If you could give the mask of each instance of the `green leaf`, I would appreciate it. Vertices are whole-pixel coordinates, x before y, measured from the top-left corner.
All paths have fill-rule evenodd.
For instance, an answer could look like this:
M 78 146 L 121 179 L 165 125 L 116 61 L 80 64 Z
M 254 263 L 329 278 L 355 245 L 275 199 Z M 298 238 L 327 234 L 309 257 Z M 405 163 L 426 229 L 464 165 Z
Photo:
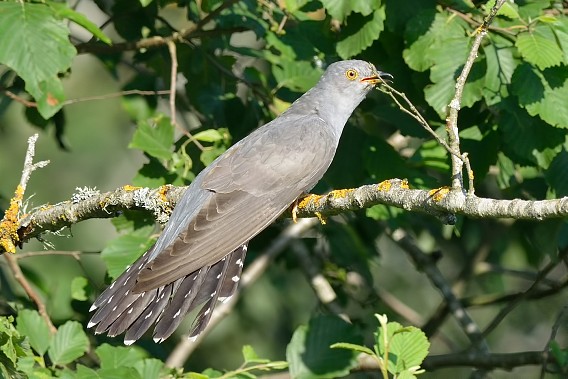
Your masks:
M 337 43 L 336 50 L 339 56 L 344 59 L 350 58 L 360 53 L 373 44 L 374 41 L 378 39 L 381 33 L 384 29 L 385 13 L 385 9 L 384 6 L 373 12 L 372 16 L 368 16 L 363 18 L 354 16 L 350 17 L 348 26 L 344 29 L 347 36 Z
M 66 4 L 61 4 L 53 2 L 48 4 L 56 10 L 56 16 L 70 20 L 81 26 L 92 34 L 97 38 L 107 44 L 111 46 L 112 42 L 109 37 L 107 37 L 101 29 L 84 15 L 72 9 L 67 7 Z
M 57 366 L 68 364 L 85 354 L 89 348 L 89 341 L 82 328 L 81 324 L 75 321 L 69 321 L 58 328 L 57 332 L 54 337 L 51 346 L 49 347 L 48 354 L 53 364 Z
M 496 41 L 483 47 L 487 66 L 483 91 L 483 95 L 487 104 L 492 105 L 496 104 L 509 95 L 509 87 L 515 69 L 520 61 L 514 57 L 515 50 L 511 43 L 503 38 L 495 36 L 493 39 Z
M 370 349 L 364 346 L 355 344 L 347 343 L 336 343 L 331 345 L 331 348 L 340 348 L 354 351 L 362 353 L 369 355 L 374 355 L 375 353 Z
M 26 89 L 38 103 L 38 109 L 42 116 L 47 119 L 52 116 L 61 108 L 63 97 L 62 86 L 57 75 L 68 70 L 77 52 L 68 39 L 69 31 L 65 23 L 58 19 L 51 8 L 44 4 L 24 2 L 0 2 L 0 62 L 13 69 L 26 82 Z
M 279 88 L 285 87 L 290 89 L 290 90 L 303 93 L 315 85 L 321 76 L 321 70 L 313 66 L 310 62 L 302 61 L 297 62 L 293 61 L 282 60 L 278 64 L 273 66 L 273 73 Z
M 164 363 L 158 359 L 152 358 L 148 358 L 137 362 L 134 364 L 134 368 L 139 372 L 141 378 L 148 379 L 157 379 L 161 377 L 160 373 L 161 373 L 163 366 L 164 368 Z
M 539 71 L 527 64 L 523 64 L 518 67 L 513 76 L 513 82 L 511 86 L 512 92 L 519 97 L 519 104 L 524 107 L 531 116 L 539 116 L 542 120 L 555 127 L 568 128 L 568 108 L 564 106 L 568 101 L 568 75 L 565 68 L 552 68 L 542 72 Z
M 329 346 L 337 342 L 361 343 L 361 339 L 356 334 L 352 325 L 335 316 L 320 316 L 310 320 L 310 324 L 297 328 L 287 348 L 287 359 L 291 376 L 298 379 L 319 378 L 337 378 L 348 374 L 351 368 L 355 367 L 357 354 L 353 351 L 332 349 Z
M 118 277 L 123 271 L 147 250 L 149 249 L 154 241 L 149 238 L 155 228 L 152 226 L 146 226 L 125 235 L 120 236 L 110 241 L 101 253 L 101 257 L 106 264 L 109 276 L 114 279 Z
M 214 129 L 209 129 L 197 133 L 193 135 L 193 138 L 200 141 L 205 142 L 211 142 L 222 141 L 224 138 L 223 134 L 218 130 Z
M 405 40 L 410 46 L 403 50 L 403 57 L 407 65 L 414 70 L 421 72 L 425 71 L 434 64 L 434 57 L 427 53 L 428 50 L 436 40 L 441 28 L 444 27 L 445 21 L 442 15 L 435 13 L 431 10 L 419 12 L 411 20 L 406 28 L 405 35 Z
M 362 14 L 362 15 L 366 16 L 370 14 L 380 5 L 381 1 L 357 0 L 321 0 L 323 5 L 331 16 L 341 22 L 350 14 L 353 12 Z
M 32 353 L 27 342 L 26 337 L 20 334 L 13 324 L 14 320 L 12 316 L 5 317 L 1 315 L 0 320 L 0 377 L 13 378 L 23 377 L 16 367 L 16 365 L 18 360 L 24 357 L 31 357 Z
M 95 352 L 100 359 L 101 368 L 105 369 L 109 369 L 123 367 L 133 367 L 144 359 L 144 355 L 141 351 L 130 347 L 118 346 L 112 346 L 106 343 L 105 343 L 96 348 Z
M 523 58 L 528 62 L 534 64 L 542 70 L 551 67 L 559 65 L 563 62 L 563 53 L 555 38 L 554 34 L 548 26 L 538 27 L 533 31 L 529 31 L 519 34 L 517 38 L 516 45 Z
M 44 355 L 50 345 L 52 338 L 49 328 L 45 321 L 36 310 L 23 309 L 18 313 L 17 320 L 17 329 L 22 335 L 27 336 L 31 346 L 39 355 Z
M 74 300 L 83 301 L 87 300 L 87 295 L 86 288 L 88 285 L 88 281 L 85 277 L 81 276 L 80 276 L 73 278 L 73 279 L 71 283 L 71 296 Z
M 174 128 L 169 119 L 165 117 L 161 117 L 152 125 L 147 121 L 140 121 L 137 129 L 128 147 L 139 149 L 158 159 L 169 160 L 172 155 L 172 148 L 174 136 Z
M 415 366 L 419 366 L 427 355 L 430 344 L 425 334 L 419 329 L 413 326 L 405 327 L 398 323 L 394 322 L 387 323 L 387 336 L 389 356 L 389 372 L 396 374 Z M 384 330 L 379 326 L 375 335 L 375 339 L 378 350 L 381 356 L 385 356 Z
M 563 148 L 558 154 L 551 163 L 546 172 L 545 177 L 550 186 L 555 190 L 556 197 L 560 198 L 561 197 L 568 196 L 568 153 Z
M 248 345 L 244 345 L 242 349 L 242 353 L 244 360 L 245 363 L 254 362 L 261 360 L 257 354 L 254 350 L 252 346 Z

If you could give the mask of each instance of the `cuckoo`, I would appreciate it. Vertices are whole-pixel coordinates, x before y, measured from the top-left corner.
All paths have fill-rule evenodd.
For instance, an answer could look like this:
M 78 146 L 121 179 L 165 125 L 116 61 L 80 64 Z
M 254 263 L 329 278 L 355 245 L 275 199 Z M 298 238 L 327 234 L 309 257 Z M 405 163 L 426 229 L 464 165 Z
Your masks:
M 89 323 L 96 333 L 106 333 L 111 337 L 126 332 L 124 342 L 130 344 L 137 340 L 154 324 L 153 337 L 155 342 L 161 342 L 170 336 L 189 312 L 196 311 L 189 335 L 193 337 L 201 333 L 209 321 L 217 302 L 230 298 L 237 289 L 249 241 L 268 226 L 301 196 L 316 185 L 332 162 L 344 127 L 349 117 L 370 90 L 387 74 L 379 71 L 370 63 L 358 60 L 347 60 L 330 64 L 317 84 L 294 102 L 286 111 L 272 121 L 260 127 L 231 147 L 201 172 L 182 195 L 163 231 L 153 246 L 131 265 L 101 294 L 91 307 L 91 311 L 96 311 Z

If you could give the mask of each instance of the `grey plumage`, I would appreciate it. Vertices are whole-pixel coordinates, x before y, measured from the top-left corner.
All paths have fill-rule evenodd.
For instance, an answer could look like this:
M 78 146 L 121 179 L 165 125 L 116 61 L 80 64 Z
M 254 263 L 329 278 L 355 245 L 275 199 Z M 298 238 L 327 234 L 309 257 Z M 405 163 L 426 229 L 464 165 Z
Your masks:
M 316 86 L 303 95 L 275 120 L 259 128 L 230 148 L 197 176 L 181 198 L 155 245 L 139 259 L 99 296 L 91 308 L 96 311 L 89 324 L 98 333 L 106 332 L 112 336 L 126 332 L 125 343 L 133 343 L 155 322 L 154 340 L 160 342 L 170 336 L 187 313 L 200 308 L 190 331 L 191 336 L 197 336 L 207 325 L 217 301 L 230 297 L 236 290 L 249 241 L 271 223 L 301 195 L 312 188 L 322 177 L 333 159 L 344 125 L 354 109 L 379 80 L 381 74 L 368 62 L 353 60 L 331 64 Z

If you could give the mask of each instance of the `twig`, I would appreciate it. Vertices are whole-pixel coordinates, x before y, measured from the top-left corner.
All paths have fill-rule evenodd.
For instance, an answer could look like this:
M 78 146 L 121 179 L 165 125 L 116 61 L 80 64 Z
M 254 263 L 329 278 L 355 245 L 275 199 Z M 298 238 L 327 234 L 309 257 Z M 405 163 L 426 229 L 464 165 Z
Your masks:
M 541 280 L 545 279 L 547 275 L 563 261 L 564 257 L 568 256 L 568 247 L 559 253 L 558 259 L 549 263 L 539 272 L 537 277 L 530 287 L 525 291 L 507 304 L 493 319 L 483 332 L 483 335 L 486 336 L 493 331 L 516 306 L 523 300 L 530 296 L 536 291 Z
M 539 365 L 554 361 L 552 357 L 545 357 L 541 351 L 525 351 L 527 352 L 505 353 L 494 353 L 481 356 L 472 355 L 467 353 L 459 353 L 428 356 L 420 366 L 428 371 L 454 367 L 474 367 L 489 370 L 498 369 L 511 370 L 519 367 L 533 365 Z M 379 370 L 376 360 L 372 359 L 368 356 L 360 356 L 358 360 L 358 367 L 352 371 L 370 371 L 374 372 Z
M 551 343 L 556 337 L 558 331 L 562 325 L 564 319 L 568 313 L 568 305 L 563 307 L 559 313 L 553 326 L 548 341 L 547 341 L 543 350 L 543 355 L 545 358 L 545 362 L 543 362 L 541 370 L 540 379 L 544 379 L 546 371 L 546 363 L 550 357 L 550 347 Z
M 271 261 L 289 245 L 294 239 L 299 237 L 306 231 L 318 223 L 316 218 L 310 219 L 302 219 L 286 228 L 271 244 L 243 273 L 241 279 L 239 288 L 229 300 L 215 308 L 214 312 L 209 323 L 203 332 L 193 341 L 186 337 L 183 337 L 166 360 L 166 366 L 171 367 L 182 367 L 186 360 L 197 347 L 203 338 L 224 318 L 229 314 L 239 298 L 240 293 L 255 282 L 266 270 Z
M 387 235 L 403 249 L 410 257 L 419 271 L 424 272 L 435 287 L 439 290 L 462 329 L 465 334 L 472 342 L 472 346 L 485 355 L 490 351 L 484 336 L 477 325 L 469 315 L 466 309 L 453 292 L 449 284 L 430 257 L 419 249 L 403 229 L 399 229 L 392 231 L 387 227 Z
M 178 64 L 177 59 L 176 46 L 173 41 L 168 41 L 167 44 L 171 60 L 170 86 L 169 103 L 170 108 L 171 122 L 174 126 L 178 127 L 176 119 L 176 108 L 175 104 L 176 102 L 177 72 Z
M 314 291 L 320 302 L 332 312 L 347 322 L 351 322 L 348 316 L 337 300 L 337 295 L 329 282 L 321 273 L 313 261 L 305 244 L 297 240 L 292 242 L 291 248 L 300 262 L 300 266 L 307 276 Z
M 203 27 L 215 18 L 224 10 L 241 0 L 226 0 L 196 24 L 167 36 L 154 36 L 136 41 L 132 41 L 121 43 L 116 43 L 109 45 L 98 42 L 89 42 L 80 44 L 76 46 L 78 54 L 87 53 L 96 53 L 100 54 L 120 52 L 153 48 L 161 47 L 165 45 L 170 41 L 175 42 L 181 42 L 188 39 L 200 37 L 206 35 L 224 33 L 233 33 L 236 31 L 244 31 L 240 28 L 236 29 L 204 31 Z
M 23 98 L 8 90 L 4 91 L 5 95 L 10 98 L 17 102 L 18 102 L 29 108 L 36 107 L 37 107 L 37 103 L 32 101 L 27 100 Z
M 18 264 L 17 259 L 11 254 L 15 252 L 15 243 L 20 243 L 17 232 L 20 225 L 20 221 L 19 216 L 22 208 L 23 196 L 32 172 L 39 168 L 45 167 L 50 161 L 41 161 L 33 164 L 33 160 L 35 153 L 35 145 L 38 138 L 38 133 L 28 138 L 28 146 L 26 154 L 21 178 L 9 207 L 0 223 L 0 248 L 7 252 L 5 256 L 7 263 L 15 278 L 22 287 L 30 299 L 36 303 L 39 313 L 46 322 L 51 332 L 55 334 L 56 330 L 48 315 L 42 300 L 31 286 L 22 272 Z
M 464 66 L 456 82 L 455 94 L 448 107 L 448 114 L 446 128 L 450 149 L 460 155 L 460 144 L 458 126 L 458 114 L 461 107 L 461 101 L 465 84 L 478 53 L 479 48 L 483 39 L 487 34 L 489 26 L 496 15 L 500 7 L 504 4 L 505 0 L 497 0 L 489 14 L 484 20 L 482 25 L 477 29 L 477 33 Z M 463 191 L 463 177 L 462 173 L 463 169 L 464 159 L 459 159 L 454 155 L 451 156 L 452 168 L 452 189 Z M 473 174 L 469 166 L 468 176 L 470 179 L 470 184 L 473 180 Z M 470 188 L 470 194 L 474 190 Z
M 36 304 L 39 313 L 46 323 L 51 333 L 55 334 L 57 330 L 51 321 L 44 304 L 41 298 L 29 283 L 19 267 L 17 260 L 15 256 L 10 254 L 5 254 L 4 256 L 8 264 L 8 266 L 12 272 L 15 279 L 21 286 L 24 290 L 30 299 Z
M 170 90 L 158 90 L 154 91 L 146 90 L 128 90 L 112 93 L 101 95 L 72 99 L 67 100 L 62 103 L 63 106 L 69 105 L 81 102 L 100 100 L 104 100 L 113 98 L 132 95 L 147 96 L 166 95 L 170 94 Z

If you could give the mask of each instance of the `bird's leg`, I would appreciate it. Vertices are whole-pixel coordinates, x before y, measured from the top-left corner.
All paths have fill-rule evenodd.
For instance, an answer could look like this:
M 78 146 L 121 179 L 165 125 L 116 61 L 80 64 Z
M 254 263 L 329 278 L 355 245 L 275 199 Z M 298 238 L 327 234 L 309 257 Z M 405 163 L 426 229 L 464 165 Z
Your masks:
M 302 194 L 292 203 L 291 207 L 292 219 L 294 223 L 297 223 L 297 219 L 298 207 L 301 201 L 305 198 L 309 196 L 310 196 L 310 194 L 306 192 L 302 192 Z

